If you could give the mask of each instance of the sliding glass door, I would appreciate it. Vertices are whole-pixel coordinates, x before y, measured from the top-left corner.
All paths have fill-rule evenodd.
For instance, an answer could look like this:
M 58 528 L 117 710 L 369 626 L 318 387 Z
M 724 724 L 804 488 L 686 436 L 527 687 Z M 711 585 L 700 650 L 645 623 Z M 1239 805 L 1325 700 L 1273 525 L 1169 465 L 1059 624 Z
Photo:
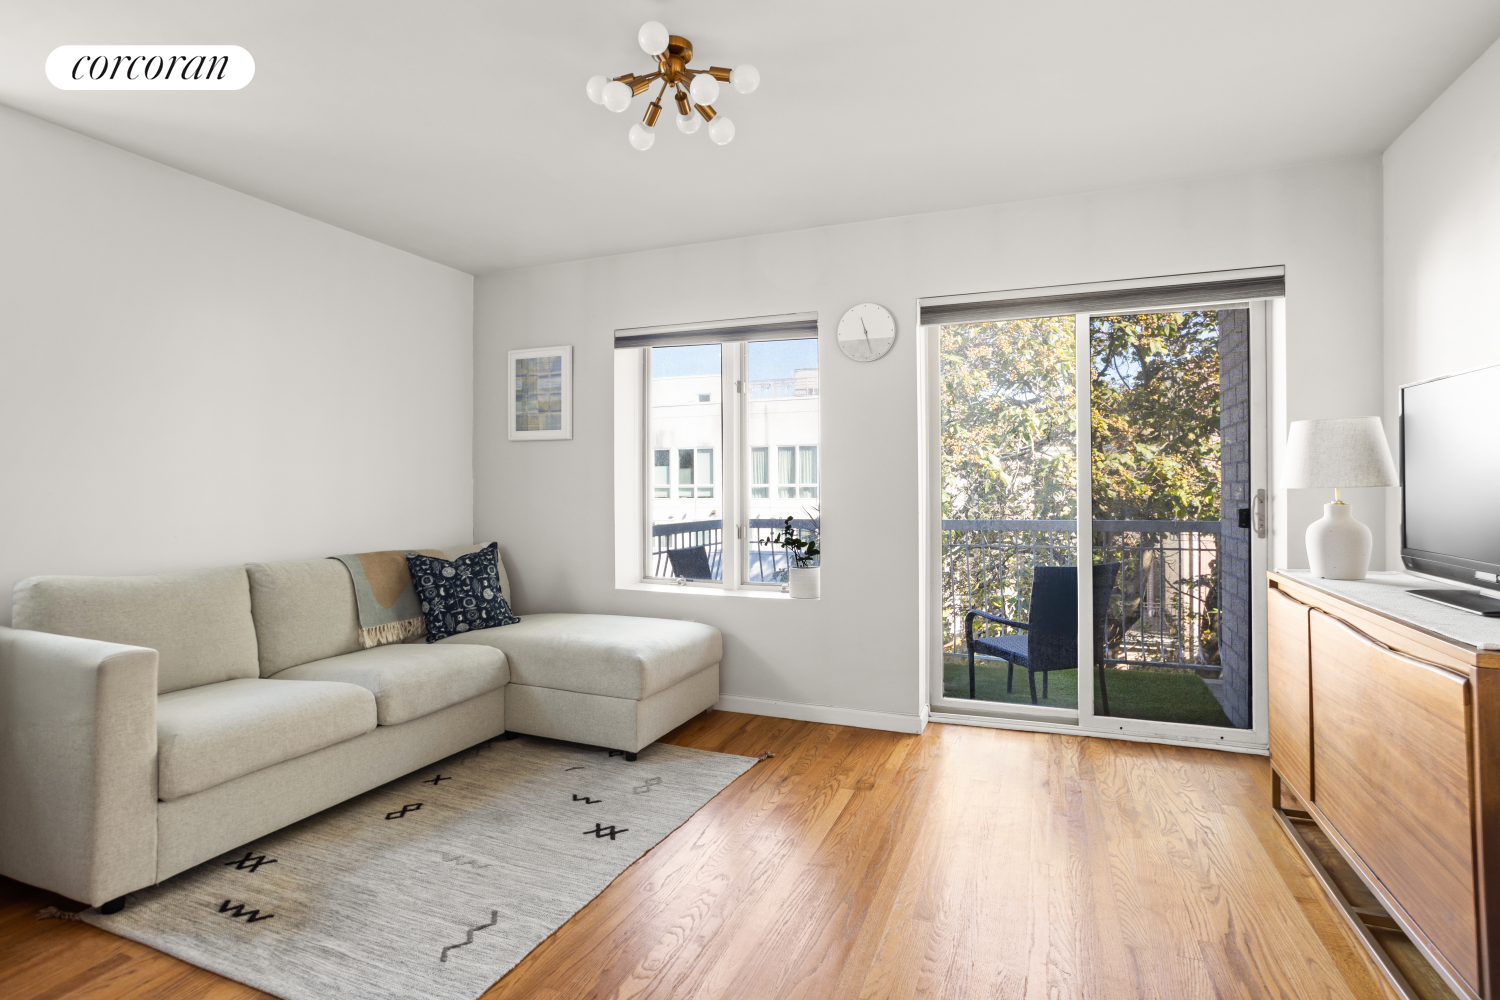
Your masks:
M 1265 301 L 1176 305 L 932 325 L 925 334 L 937 339 L 940 456 L 942 665 L 930 680 L 932 710 L 1107 734 L 1251 744 L 1264 729 L 1257 668 L 1255 580 L 1264 567 L 1263 512 L 1254 501 L 1265 496 L 1259 365 L 1264 353 Z
M 1074 315 L 942 326 L 940 330 L 942 401 L 941 461 L 944 552 L 944 696 L 987 703 L 1032 706 L 1076 715 L 1079 691 L 1069 648 L 1048 649 L 1068 661 L 1069 669 L 1036 673 L 1027 651 L 1031 632 L 1005 622 L 1030 622 L 1039 615 L 1054 633 L 1076 634 L 1076 616 L 1066 582 L 1057 587 L 1058 569 L 1076 565 L 1078 484 Z
M 1250 526 L 1249 308 L 1241 307 L 1089 316 L 1088 320 L 1090 381 L 1092 560 L 1107 578 L 1108 594 L 1097 614 L 1095 715 L 1242 729 L 1250 727 Z

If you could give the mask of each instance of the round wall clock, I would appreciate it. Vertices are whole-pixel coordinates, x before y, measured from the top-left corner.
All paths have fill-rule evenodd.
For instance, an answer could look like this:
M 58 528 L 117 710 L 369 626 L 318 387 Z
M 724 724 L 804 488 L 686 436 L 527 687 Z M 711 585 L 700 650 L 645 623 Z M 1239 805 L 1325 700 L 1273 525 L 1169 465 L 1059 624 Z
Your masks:
M 848 357 L 856 361 L 867 362 L 879 359 L 890 350 L 896 335 L 896 323 L 891 313 L 881 305 L 873 303 L 863 303 L 851 307 L 840 320 L 837 334 L 839 347 Z

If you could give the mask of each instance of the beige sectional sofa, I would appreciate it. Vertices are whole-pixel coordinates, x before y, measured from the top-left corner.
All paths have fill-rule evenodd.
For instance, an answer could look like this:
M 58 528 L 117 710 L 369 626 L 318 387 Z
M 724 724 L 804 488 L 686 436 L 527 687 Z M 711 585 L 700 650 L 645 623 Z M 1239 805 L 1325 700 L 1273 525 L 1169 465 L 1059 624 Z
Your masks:
M 126 578 L 36 577 L 16 584 L 12 628 L 0 628 L 0 873 L 94 905 L 120 906 L 124 895 L 507 730 L 634 752 L 717 702 L 721 636 L 711 626 L 670 620 L 572 614 L 522 615 L 519 624 L 462 634 L 433 644 L 415 641 L 361 650 L 354 589 L 342 562 L 324 559 L 227 567 L 170 575 Z M 478 547 L 449 550 L 449 559 Z M 502 593 L 511 592 L 502 566 Z

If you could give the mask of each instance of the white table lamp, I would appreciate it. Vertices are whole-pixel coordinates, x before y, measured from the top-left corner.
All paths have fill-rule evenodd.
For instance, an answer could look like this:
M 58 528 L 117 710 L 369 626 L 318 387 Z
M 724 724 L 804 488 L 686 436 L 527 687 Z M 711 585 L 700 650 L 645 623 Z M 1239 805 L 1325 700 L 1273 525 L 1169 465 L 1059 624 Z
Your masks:
M 1343 580 L 1364 580 L 1373 546 L 1370 529 L 1353 518 L 1349 506 L 1340 499 L 1341 488 L 1398 486 L 1399 481 L 1379 416 L 1295 421 L 1290 425 L 1285 459 L 1284 484 L 1287 488 L 1335 488 L 1335 500 L 1325 505 L 1325 516 L 1308 527 L 1305 538 L 1311 570 L 1316 577 Z

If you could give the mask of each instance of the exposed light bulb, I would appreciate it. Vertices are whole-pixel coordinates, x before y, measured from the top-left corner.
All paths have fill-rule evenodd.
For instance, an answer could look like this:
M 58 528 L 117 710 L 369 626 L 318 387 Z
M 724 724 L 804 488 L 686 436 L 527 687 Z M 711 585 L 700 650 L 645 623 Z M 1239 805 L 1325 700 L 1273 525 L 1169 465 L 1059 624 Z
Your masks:
M 640 151 L 646 151 L 651 148 L 655 140 L 654 130 L 648 129 L 639 122 L 631 126 L 629 134 L 629 141 L 634 148 Z
M 647 21 L 638 31 L 638 41 L 641 47 L 648 55 L 656 56 L 666 50 L 669 44 L 670 38 L 668 31 L 659 21 Z
M 718 115 L 709 125 L 708 133 L 711 140 L 718 145 L 728 144 L 735 137 L 735 127 L 732 121 L 726 116 Z
M 602 102 L 611 112 L 622 112 L 628 107 L 634 94 L 630 86 L 617 80 L 608 83 L 602 89 Z
M 718 99 L 719 93 L 718 81 L 706 73 L 700 73 L 692 79 L 689 90 L 694 103 L 704 105 L 711 105 Z
M 602 104 L 604 101 L 603 93 L 608 81 L 603 75 L 596 75 L 588 79 L 586 86 L 586 92 L 590 100 L 596 104 Z
M 695 114 L 691 114 L 685 117 L 680 115 L 675 116 L 678 129 L 685 134 L 693 134 L 701 128 L 702 123 L 702 119 Z
M 757 68 L 750 64 L 742 64 L 731 71 L 730 82 L 736 91 L 742 94 L 748 94 L 754 91 L 760 85 L 760 74 Z

